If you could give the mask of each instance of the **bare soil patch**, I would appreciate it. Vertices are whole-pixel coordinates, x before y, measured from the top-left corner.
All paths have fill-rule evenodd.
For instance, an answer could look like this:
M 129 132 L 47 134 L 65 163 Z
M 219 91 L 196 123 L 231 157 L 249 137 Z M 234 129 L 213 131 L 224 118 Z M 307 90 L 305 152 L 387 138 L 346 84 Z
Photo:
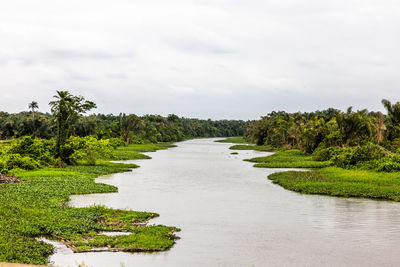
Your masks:
M 5 184 L 12 183 L 17 183 L 21 181 L 19 178 L 12 176 L 8 176 L 0 173 L 0 184 L 2 184 L 7 183 Z

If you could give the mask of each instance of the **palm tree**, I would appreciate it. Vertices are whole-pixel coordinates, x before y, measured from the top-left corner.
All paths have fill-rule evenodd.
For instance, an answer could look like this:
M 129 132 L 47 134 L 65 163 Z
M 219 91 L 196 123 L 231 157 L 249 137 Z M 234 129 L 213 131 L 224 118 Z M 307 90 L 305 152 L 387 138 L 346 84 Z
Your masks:
M 383 141 L 384 137 L 384 132 L 387 129 L 384 123 L 384 115 L 380 112 L 378 112 L 377 115 L 376 132 L 377 130 L 377 143 L 379 144 Z
M 28 108 L 30 108 L 32 111 L 32 119 L 34 122 L 35 113 L 35 109 L 38 109 L 39 107 L 37 102 L 35 101 L 31 101 L 33 102 L 29 103 Z
M 371 139 L 375 134 L 376 129 L 373 117 L 369 116 L 368 112 L 366 109 L 355 112 L 352 111 L 352 107 L 348 107 L 347 113 L 340 113 L 336 115 L 336 119 L 338 126 L 338 130 L 340 131 L 343 141 L 347 145 L 356 145 L 361 143 L 365 141 L 371 141 Z
M 38 103 L 35 101 L 31 101 L 33 102 L 29 103 L 28 108 L 30 108 L 32 111 L 32 116 L 33 132 L 33 136 L 36 137 L 36 133 L 35 116 L 35 109 L 38 109 L 39 107 Z
M 57 100 L 52 101 L 49 103 L 51 110 L 54 115 L 56 119 L 57 127 L 57 133 L 56 154 L 64 160 L 65 160 L 62 149 L 68 137 L 70 126 L 70 122 L 72 118 L 88 111 L 96 107 L 95 103 L 91 101 L 87 101 L 81 96 L 74 96 L 67 91 L 55 91 L 58 93 L 53 97 Z
M 388 140 L 392 140 L 398 137 L 399 137 L 400 133 L 400 102 L 393 104 L 389 101 L 383 98 L 382 103 L 383 105 L 386 109 L 388 114 L 387 115 L 387 119 L 388 123 L 387 128 L 387 138 Z

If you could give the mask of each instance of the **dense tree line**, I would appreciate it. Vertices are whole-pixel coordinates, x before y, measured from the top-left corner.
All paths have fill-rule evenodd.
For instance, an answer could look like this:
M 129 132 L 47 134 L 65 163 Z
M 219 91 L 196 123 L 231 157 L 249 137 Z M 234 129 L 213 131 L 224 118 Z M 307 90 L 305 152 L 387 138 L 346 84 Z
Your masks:
M 217 121 L 181 118 L 173 114 L 167 116 L 153 115 L 138 116 L 133 114 L 106 115 L 102 114 L 82 115 L 96 107 L 95 103 L 85 99 L 81 96 L 75 96 L 66 91 L 57 91 L 53 99 L 49 103 L 52 114 L 38 112 L 39 106 L 37 102 L 33 101 L 27 105 L 30 111 L 11 114 L 4 112 L 0 112 L 0 138 L 7 141 L 2 141 L 0 148 L 0 172 L 7 173 L 14 168 L 33 169 L 43 166 L 64 166 L 68 164 L 75 164 L 82 159 L 91 164 L 95 164 L 96 159 L 110 159 L 111 151 L 121 145 L 180 141 L 187 138 L 204 137 L 242 136 L 246 127 L 246 122 L 238 120 L 223 120 Z
M 72 116 L 68 122 L 61 122 L 68 124 L 68 133 L 59 133 L 65 136 L 78 136 L 82 137 L 90 135 L 99 139 L 116 138 L 120 137 L 125 141 L 129 143 L 158 142 L 165 142 L 180 141 L 186 138 L 203 137 L 242 136 L 246 127 L 246 122 L 239 120 L 216 120 L 218 121 L 185 118 L 172 114 L 165 117 L 158 115 L 152 115 L 138 116 L 134 114 L 121 114 L 117 115 L 109 114 L 93 114 L 85 116 Z M 5 112 L 0 112 L 0 139 L 4 140 L 14 138 L 18 138 L 24 136 L 29 136 L 47 139 L 52 138 L 57 136 L 57 114 L 43 113 L 36 111 L 25 111 L 16 114 L 12 114 Z
M 393 104 L 387 100 L 382 100 L 382 103 L 387 111 L 387 115 L 384 115 L 380 112 L 369 112 L 367 109 L 355 111 L 350 107 L 344 112 L 331 108 L 324 111 L 288 113 L 283 111 L 273 112 L 261 118 L 260 120 L 249 123 L 245 133 L 247 139 L 259 145 L 270 145 L 277 148 L 296 148 L 300 149 L 304 152 L 310 154 L 317 150 L 332 147 L 351 147 L 360 146 L 371 143 L 381 146 L 389 151 L 396 152 L 400 149 L 400 102 Z

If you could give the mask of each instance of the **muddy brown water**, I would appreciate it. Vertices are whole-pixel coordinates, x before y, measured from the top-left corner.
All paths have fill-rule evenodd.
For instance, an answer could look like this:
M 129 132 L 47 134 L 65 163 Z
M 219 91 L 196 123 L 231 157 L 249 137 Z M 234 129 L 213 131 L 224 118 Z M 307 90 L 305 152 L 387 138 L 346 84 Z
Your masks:
M 57 266 L 77 266 L 80 262 L 93 267 L 110 266 L 249 266 L 400 266 L 400 203 L 359 199 L 350 199 L 311 195 L 303 195 L 286 190 L 268 180 L 267 175 L 283 169 L 267 169 L 253 168 L 251 163 L 242 161 L 243 159 L 269 154 L 255 151 L 239 151 L 239 155 L 231 155 L 230 144 L 212 142 L 216 139 L 199 139 L 178 143 L 178 147 L 151 153 L 153 160 L 129 161 L 140 164 L 141 168 L 135 169 L 131 172 L 110 175 L 98 178 L 97 182 L 112 184 L 119 188 L 119 193 L 72 196 L 71 205 L 78 207 L 100 204 L 115 208 L 158 212 L 160 217 L 150 221 L 150 224 L 162 224 L 180 227 L 183 231 L 178 234 L 181 238 L 171 250 L 159 253 L 88 253 L 76 254 L 56 243 L 57 251 L 50 259 Z

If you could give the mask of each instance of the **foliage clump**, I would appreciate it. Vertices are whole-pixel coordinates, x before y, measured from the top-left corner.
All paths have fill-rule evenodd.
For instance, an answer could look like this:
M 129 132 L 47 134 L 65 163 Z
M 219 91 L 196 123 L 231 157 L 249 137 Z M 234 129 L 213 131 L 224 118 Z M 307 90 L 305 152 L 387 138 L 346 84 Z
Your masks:
M 114 148 L 110 143 L 109 139 L 103 140 L 99 140 L 91 136 L 87 136 L 82 138 L 78 137 L 71 136 L 66 142 L 64 149 L 65 153 L 65 159 L 67 163 L 72 164 L 76 164 L 80 160 L 84 160 L 90 165 L 94 165 L 97 159 L 110 159 L 112 155 Z M 115 146 L 115 140 L 114 143 Z
M 344 168 L 350 168 L 364 166 L 372 161 L 379 160 L 391 154 L 384 148 L 376 144 L 372 143 L 368 143 L 360 146 L 352 147 L 336 147 L 320 148 L 316 149 L 312 155 L 312 158 L 317 161 L 332 161 L 333 165 Z
M 111 140 L 99 140 L 91 136 L 81 137 L 70 136 L 67 140 L 63 147 L 64 159 L 57 157 L 56 150 L 56 141 L 53 139 L 48 140 L 36 138 L 34 140 L 31 136 L 26 136 L 21 139 L 16 139 L 9 142 L 5 145 L 1 146 L 0 153 L 0 172 L 6 174 L 12 170 L 18 168 L 29 170 L 39 169 L 38 168 L 51 166 L 58 167 L 64 167 L 68 164 L 77 164 L 80 160 L 90 165 L 94 165 L 97 160 L 104 160 L 111 159 L 114 149 L 124 142 L 119 142 L 115 139 Z

